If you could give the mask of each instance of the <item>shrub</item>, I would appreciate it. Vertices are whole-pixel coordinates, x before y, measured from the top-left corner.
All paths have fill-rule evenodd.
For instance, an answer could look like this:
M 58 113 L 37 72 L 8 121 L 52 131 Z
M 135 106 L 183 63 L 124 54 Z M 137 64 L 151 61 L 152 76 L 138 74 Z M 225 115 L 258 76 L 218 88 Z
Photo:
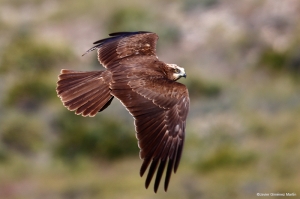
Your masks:
M 57 155 L 66 159 L 73 159 L 81 155 L 85 155 L 89 157 L 97 158 L 98 157 L 108 159 L 113 159 L 122 157 L 127 155 L 136 154 L 138 150 L 137 143 L 133 129 L 127 129 L 126 124 L 120 123 L 117 119 L 109 118 L 102 116 L 97 116 L 93 118 L 85 118 L 81 116 L 78 116 L 71 112 L 66 111 L 57 118 L 56 123 L 59 134 L 59 140 L 55 150 Z
M 32 35 L 25 31 L 23 32 L 21 31 L 13 37 L 12 41 L 4 50 L 0 64 L 0 72 L 15 71 L 42 73 L 49 72 L 50 69 L 54 67 L 58 64 L 70 60 L 72 56 L 72 52 L 68 48 L 64 47 L 56 47 L 46 43 L 35 40 Z
M 25 78 L 16 83 L 9 89 L 6 95 L 5 104 L 9 106 L 16 106 L 24 110 L 28 111 L 32 110 L 36 110 L 40 104 L 46 101 L 55 97 L 56 97 L 55 86 L 47 82 L 39 76 L 35 76 L 31 77 Z
M 151 20 L 151 16 L 147 12 L 137 8 L 132 7 L 128 8 L 122 8 L 114 12 L 110 19 L 109 23 L 107 24 L 109 33 L 110 32 L 123 31 L 126 31 L 147 30 L 149 28 L 149 24 Z
M 43 143 L 43 134 L 42 136 L 43 129 L 41 125 L 34 119 L 24 115 L 14 115 L 5 118 L 1 123 L 0 133 L 1 143 L 7 150 L 5 151 L 15 151 L 22 154 L 30 154 L 38 151 L 42 147 Z
M 246 151 L 242 151 L 239 149 L 234 148 L 229 146 L 221 146 L 214 150 L 214 152 L 209 155 L 205 157 L 205 159 L 198 162 L 197 166 L 198 170 L 203 172 L 210 171 L 220 168 L 227 167 L 238 167 L 246 165 L 254 161 L 256 157 L 253 153 Z
M 129 7 L 131 8 L 122 8 L 116 11 L 112 14 L 111 19 L 107 25 L 109 27 L 107 28 L 109 32 L 126 31 L 137 31 L 141 30 L 155 32 L 158 34 L 161 39 L 160 42 L 160 46 L 163 46 L 165 44 L 178 42 L 180 38 L 181 34 L 180 33 L 180 29 L 176 26 L 167 21 L 164 21 L 162 16 L 156 16 L 147 10 L 143 10 L 139 8 Z M 154 22 L 160 22 L 158 23 L 152 23 Z
M 208 97 L 214 97 L 218 96 L 221 92 L 222 89 L 221 88 L 218 84 L 214 83 L 211 83 L 198 78 L 190 77 L 188 77 L 187 80 L 186 86 L 188 87 L 190 96 L 193 97 L 205 96 Z
M 300 57 L 299 48 L 291 49 L 282 52 L 274 50 L 275 49 L 269 48 L 265 48 L 261 53 L 259 60 L 259 66 L 261 66 L 265 68 L 269 71 L 275 73 L 289 73 L 293 75 L 300 75 Z

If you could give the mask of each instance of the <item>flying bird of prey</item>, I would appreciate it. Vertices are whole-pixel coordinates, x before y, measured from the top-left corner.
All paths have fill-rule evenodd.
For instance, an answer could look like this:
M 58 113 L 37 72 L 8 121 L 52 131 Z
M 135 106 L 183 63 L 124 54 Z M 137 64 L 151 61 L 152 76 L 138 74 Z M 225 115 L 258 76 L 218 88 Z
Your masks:
M 109 38 L 104 39 L 94 42 L 95 46 L 88 50 L 85 54 L 97 49 L 99 63 L 100 62 L 107 70 L 86 72 L 62 69 L 57 84 L 57 93 L 64 105 L 70 110 L 79 115 L 92 117 L 107 108 L 115 97 L 120 101 L 134 118 L 135 129 L 140 151 L 140 157 L 143 161 L 140 171 L 142 177 L 149 166 L 145 185 L 147 189 L 155 173 L 156 175 L 154 186 L 154 190 L 156 193 L 161 179 L 166 166 L 164 189 L 167 191 L 172 171 L 176 172 L 179 164 L 184 144 L 186 120 L 189 109 L 189 95 L 186 86 L 175 81 L 182 77 L 186 77 L 184 69 L 174 64 L 167 64 L 159 60 L 156 54 L 156 45 L 158 38 L 157 34 L 151 32 L 141 31 L 136 32 L 119 32 L 109 34 Z

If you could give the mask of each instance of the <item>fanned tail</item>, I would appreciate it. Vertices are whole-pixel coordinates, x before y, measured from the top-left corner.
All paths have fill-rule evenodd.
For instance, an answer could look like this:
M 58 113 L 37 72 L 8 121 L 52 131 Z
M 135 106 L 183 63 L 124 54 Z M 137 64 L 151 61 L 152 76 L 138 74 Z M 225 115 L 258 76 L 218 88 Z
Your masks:
M 98 112 L 103 110 L 108 107 L 113 99 L 113 97 L 110 92 L 109 84 L 105 80 L 105 71 L 95 71 L 85 72 L 81 71 L 67 70 L 63 69 L 58 77 L 59 79 L 56 90 L 58 95 L 63 103 L 68 109 L 72 111 L 76 111 L 75 113 L 79 115 L 94 117 Z

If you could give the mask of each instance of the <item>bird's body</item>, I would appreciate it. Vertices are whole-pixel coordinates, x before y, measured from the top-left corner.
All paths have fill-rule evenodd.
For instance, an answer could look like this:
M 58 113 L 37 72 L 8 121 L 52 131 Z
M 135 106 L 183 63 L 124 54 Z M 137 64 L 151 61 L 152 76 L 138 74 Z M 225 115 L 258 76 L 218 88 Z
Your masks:
M 176 172 L 180 160 L 184 142 L 186 119 L 189 108 L 189 98 L 187 88 L 182 84 L 175 82 L 181 77 L 186 77 L 184 69 L 174 64 L 167 64 L 159 60 L 155 53 L 156 44 L 158 37 L 155 33 L 140 31 L 141 32 L 122 32 L 110 34 L 110 38 L 100 40 L 94 43 L 96 45 L 85 53 L 98 49 L 98 60 L 107 70 L 85 72 L 69 70 L 62 70 L 57 85 L 57 93 L 66 107 L 77 114 L 85 116 L 93 116 L 107 108 L 115 97 L 120 100 L 125 107 L 134 118 L 135 128 L 140 150 L 140 156 L 143 162 L 140 172 L 141 177 L 150 165 L 146 182 L 146 189 L 156 171 L 156 177 L 154 188 L 156 193 L 164 170 L 167 165 L 165 181 L 165 190 L 167 190 L 172 171 Z

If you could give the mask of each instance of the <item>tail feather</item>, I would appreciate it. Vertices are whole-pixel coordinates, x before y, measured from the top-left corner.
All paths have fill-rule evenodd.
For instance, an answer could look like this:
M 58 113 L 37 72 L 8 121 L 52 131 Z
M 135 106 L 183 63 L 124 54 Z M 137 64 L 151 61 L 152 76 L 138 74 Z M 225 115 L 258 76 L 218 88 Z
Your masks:
M 103 110 L 108 107 L 114 97 L 110 93 L 110 89 L 108 83 L 104 80 L 103 76 L 106 71 L 95 71 L 87 72 L 68 70 L 63 69 L 59 75 L 59 79 L 56 90 L 58 95 L 63 103 L 69 110 L 74 111 L 76 114 L 86 116 L 95 116 L 98 112 Z

